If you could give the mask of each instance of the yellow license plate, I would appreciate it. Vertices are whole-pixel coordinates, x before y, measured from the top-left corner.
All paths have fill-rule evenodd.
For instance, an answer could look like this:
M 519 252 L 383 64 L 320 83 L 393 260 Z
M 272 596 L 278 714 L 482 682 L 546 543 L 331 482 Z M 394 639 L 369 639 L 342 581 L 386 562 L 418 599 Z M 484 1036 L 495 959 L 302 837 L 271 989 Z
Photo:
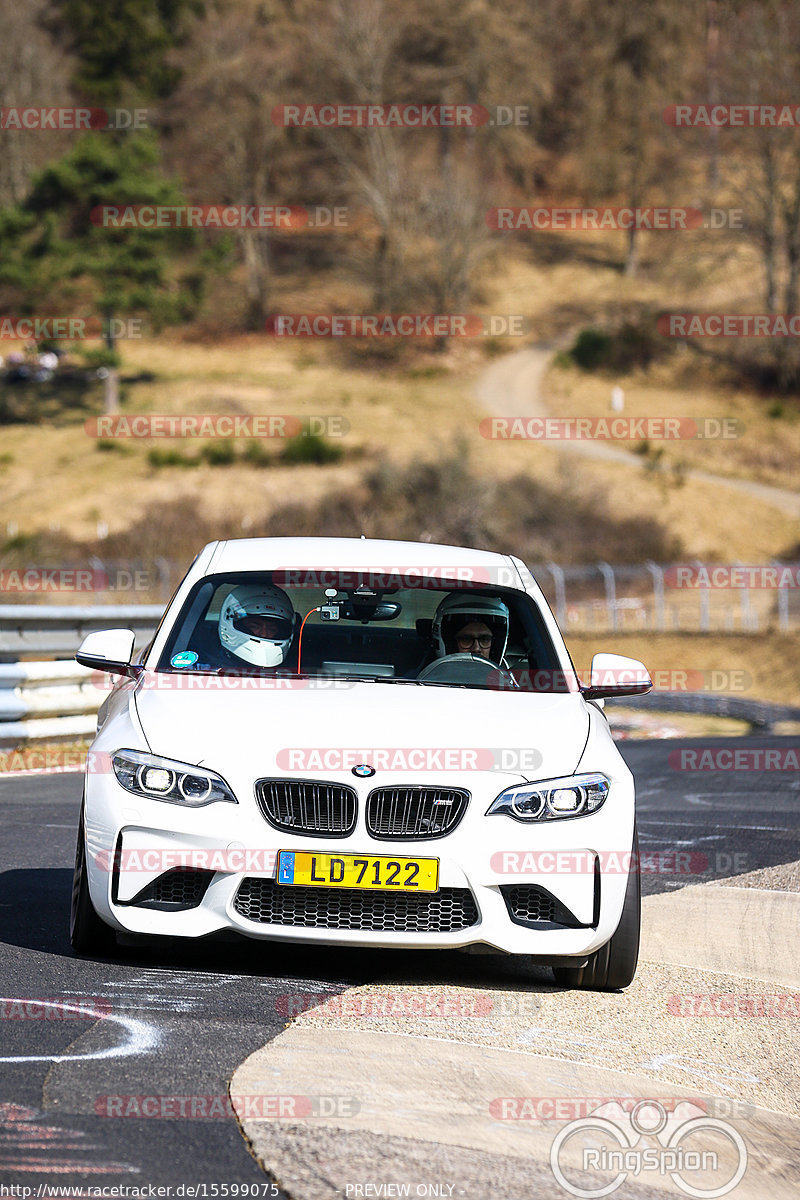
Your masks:
M 438 859 L 418 859 L 365 856 L 320 852 L 280 851 L 278 857 L 277 883 L 282 885 L 332 887 L 411 892 L 438 892 Z

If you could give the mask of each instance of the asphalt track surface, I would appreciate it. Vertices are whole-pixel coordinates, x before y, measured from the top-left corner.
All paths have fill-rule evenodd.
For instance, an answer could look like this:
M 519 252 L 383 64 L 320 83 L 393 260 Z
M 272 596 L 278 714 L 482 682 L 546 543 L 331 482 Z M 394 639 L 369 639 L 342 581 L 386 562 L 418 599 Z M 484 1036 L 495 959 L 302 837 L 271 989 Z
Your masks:
M 60 1007 L 25 1010 L 50 1016 L 0 1020 L 0 1184 L 33 1189 L 29 1196 L 55 1194 L 55 1188 L 172 1188 L 160 1195 L 225 1196 L 278 1194 L 254 1159 L 234 1117 L 127 1117 L 103 1115 L 121 1108 L 107 1097 L 201 1097 L 209 1113 L 221 1112 L 231 1075 L 244 1058 L 279 1034 L 288 1021 L 281 997 L 297 991 L 335 994 L 403 969 L 412 980 L 417 956 L 389 952 L 321 950 L 256 942 L 161 945 L 156 949 L 125 949 L 114 962 L 75 959 L 67 935 L 72 866 L 81 788 L 81 776 L 64 774 L 39 777 L 0 777 L 0 991 L 5 999 L 57 1000 Z M 742 770 L 684 770 L 676 753 L 683 749 L 790 749 L 795 739 L 763 737 L 622 743 L 620 748 L 637 776 L 641 852 L 663 867 L 642 873 L 646 895 L 800 860 L 800 773 L 757 768 Z M 469 958 L 449 953 L 438 957 L 449 981 L 470 979 Z M 80 1012 L 93 999 L 107 1005 L 111 1017 L 95 1021 Z M 430 983 L 432 962 L 427 957 L 419 978 Z M 65 1002 L 77 1005 L 74 1019 L 65 1019 Z

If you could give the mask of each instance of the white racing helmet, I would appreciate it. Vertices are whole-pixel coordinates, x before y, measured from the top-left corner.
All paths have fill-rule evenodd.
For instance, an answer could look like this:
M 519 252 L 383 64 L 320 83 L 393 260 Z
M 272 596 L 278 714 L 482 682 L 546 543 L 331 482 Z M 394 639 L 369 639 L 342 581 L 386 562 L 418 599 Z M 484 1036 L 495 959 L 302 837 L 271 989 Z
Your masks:
M 288 595 L 278 586 L 253 584 L 235 587 L 227 596 L 220 611 L 219 626 L 220 641 L 225 648 L 243 661 L 259 667 L 274 667 L 283 662 L 291 644 L 294 627 L 294 609 Z
M 452 593 L 441 601 L 437 608 L 433 619 L 431 632 L 436 650 L 440 657 L 459 652 L 454 638 L 457 631 L 472 620 L 484 622 L 492 632 L 491 660 L 497 663 L 501 662 L 507 647 L 509 631 L 509 609 L 503 601 L 496 597 L 469 595 Z

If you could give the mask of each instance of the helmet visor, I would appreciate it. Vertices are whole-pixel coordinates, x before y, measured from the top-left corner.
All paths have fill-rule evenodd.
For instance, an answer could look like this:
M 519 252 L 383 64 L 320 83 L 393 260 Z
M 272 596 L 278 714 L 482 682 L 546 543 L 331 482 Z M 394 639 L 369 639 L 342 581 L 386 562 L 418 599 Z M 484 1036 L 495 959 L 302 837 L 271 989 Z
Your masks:
M 255 612 L 251 613 L 244 612 L 236 616 L 232 623 L 235 629 L 250 636 L 272 641 L 281 642 L 290 640 L 292 635 L 292 622 L 286 618 L 269 614 Z

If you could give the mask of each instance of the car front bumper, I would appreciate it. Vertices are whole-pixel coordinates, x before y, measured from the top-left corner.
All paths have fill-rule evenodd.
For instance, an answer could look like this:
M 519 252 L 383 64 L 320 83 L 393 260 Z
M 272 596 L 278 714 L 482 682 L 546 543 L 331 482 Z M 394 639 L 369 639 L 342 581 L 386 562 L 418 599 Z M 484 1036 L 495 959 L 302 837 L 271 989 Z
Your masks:
M 482 947 L 516 955 L 583 958 L 607 942 L 620 922 L 630 863 L 634 807 L 633 783 L 624 766 L 612 779 L 611 793 L 602 808 L 590 816 L 525 825 L 504 815 L 484 815 L 503 782 L 491 793 L 473 787 L 468 813 L 451 833 L 436 839 L 374 840 L 361 820 L 352 835 L 338 839 L 301 836 L 272 828 L 253 803 L 217 804 L 193 810 L 133 796 L 123 790 L 112 773 L 88 776 L 85 828 L 90 896 L 95 909 L 108 924 L 130 934 L 196 938 L 227 930 L 249 937 L 272 941 L 410 949 Z M 390 918 L 377 929 L 277 923 L 251 919 L 237 907 L 237 895 L 245 879 L 274 881 L 279 850 L 334 852 L 375 856 L 439 859 L 439 893 L 469 893 L 477 915 L 466 927 L 445 930 L 428 921 L 424 929 Z M 200 901 L 182 910 L 148 907 L 134 901 L 162 875 L 180 866 L 208 871 Z M 522 924 L 512 919 L 503 890 L 514 886 L 541 889 L 554 898 L 559 919 Z M 280 888 L 298 897 L 301 889 Z M 339 889 L 314 888 L 329 895 Z M 314 909 L 325 909 L 314 895 Z M 465 783 L 449 778 L 448 786 Z

